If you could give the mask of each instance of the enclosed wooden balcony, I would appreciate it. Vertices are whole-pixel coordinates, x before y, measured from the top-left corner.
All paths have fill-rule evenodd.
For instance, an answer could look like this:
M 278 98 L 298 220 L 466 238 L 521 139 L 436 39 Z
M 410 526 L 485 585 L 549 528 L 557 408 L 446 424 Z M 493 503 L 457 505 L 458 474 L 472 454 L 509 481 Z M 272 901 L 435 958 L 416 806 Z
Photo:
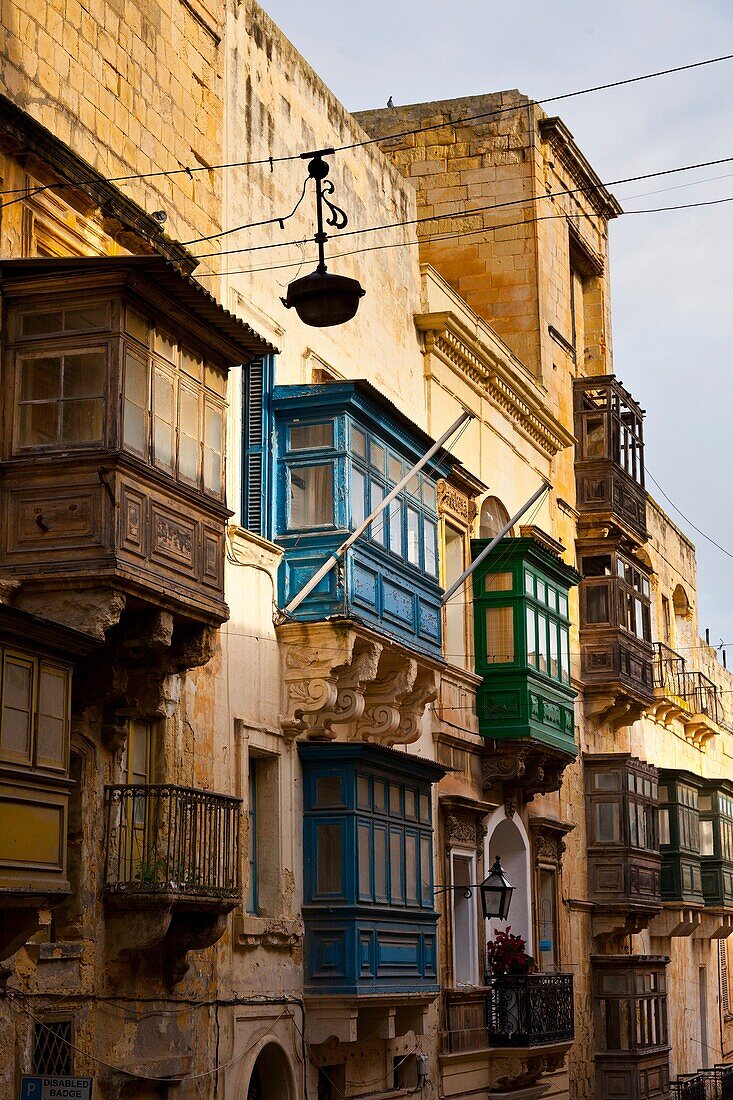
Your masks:
M 639 543 L 647 541 L 646 506 L 647 497 L 644 482 L 643 410 L 613 375 L 577 379 L 574 384 L 575 420 L 575 433 L 578 439 L 576 462 L 577 505 L 581 527 L 612 525 Z
M 0 570 L 23 587 L 18 598 L 27 609 L 62 616 L 68 590 L 73 590 L 78 608 L 84 608 L 88 590 L 112 590 L 133 609 L 165 609 L 183 620 L 215 624 L 227 617 L 223 588 L 224 535 L 228 514 L 224 494 L 227 371 L 274 350 L 201 288 L 159 257 L 139 257 L 4 260 L 0 266 L 3 307 L 4 434 L 0 468 L 0 506 L 6 519 L 0 550 Z M 92 632 L 94 623 L 81 623 Z

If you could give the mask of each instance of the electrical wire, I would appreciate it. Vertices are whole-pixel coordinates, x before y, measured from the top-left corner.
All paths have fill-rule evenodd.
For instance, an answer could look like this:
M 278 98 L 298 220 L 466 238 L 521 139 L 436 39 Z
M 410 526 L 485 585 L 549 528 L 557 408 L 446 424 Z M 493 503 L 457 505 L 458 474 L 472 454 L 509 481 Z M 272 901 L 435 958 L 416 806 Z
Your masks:
M 667 176 L 733 162 L 733 156 L 725 157 L 622 178 L 591 186 L 569 188 L 538 195 L 524 197 L 499 203 L 492 203 L 479 207 L 458 210 L 439 215 L 422 215 L 414 218 L 339 232 L 339 239 L 397 228 L 473 216 L 512 207 L 581 194 L 586 195 L 600 189 Z M 276 242 L 199 254 L 196 258 L 200 260 L 220 256 L 246 253 L 296 245 L 302 243 L 301 238 L 285 242 Z M 727 200 L 710 200 L 705 203 L 680 205 L 708 205 Z M 666 207 L 661 209 L 676 209 L 681 207 Z M 628 212 L 649 212 L 645 210 Z
M 726 555 L 733 559 L 733 553 L 723 546 L 701 529 L 695 525 L 669 497 L 645 465 L 645 472 L 671 507 L 700 535 Z
M 348 151 L 384 141 L 442 128 L 448 125 L 458 126 L 473 121 L 499 116 L 509 111 L 556 102 L 716 64 L 733 59 L 732 54 L 719 56 L 607 83 L 539 99 L 529 100 L 525 103 L 509 105 L 476 115 L 463 117 L 455 122 L 421 126 L 395 134 L 378 137 L 334 147 L 334 153 Z M 35 188 L 13 188 L 0 190 L 0 195 L 14 194 L 18 197 L 5 204 L 0 204 L 1 209 L 45 191 L 105 183 L 124 183 L 142 179 L 151 179 L 185 174 L 192 180 L 195 173 L 219 171 L 236 168 L 246 168 L 269 165 L 271 172 L 276 164 L 302 159 L 302 153 L 274 155 L 249 160 L 227 162 L 215 165 L 179 166 L 175 168 L 155 170 L 142 173 L 131 173 L 94 180 L 80 181 L 63 181 L 39 186 Z
M 219 238 L 228 234 L 242 230 L 274 224 L 278 224 L 283 231 L 285 227 L 284 223 L 293 218 L 302 203 L 305 196 L 308 184 L 311 177 L 306 175 L 300 196 L 295 205 L 289 213 L 283 216 L 275 217 L 241 225 L 233 229 L 225 230 L 216 233 L 182 242 L 177 242 L 182 245 L 186 246 Z
M 400 241 L 368 246 L 343 252 L 332 253 L 325 258 L 330 262 L 335 260 L 376 251 L 406 247 L 418 247 L 427 243 L 433 243 L 489 233 L 509 228 L 519 227 L 549 220 L 568 219 L 568 215 L 564 213 L 543 215 L 517 221 L 448 233 L 441 233 L 430 236 L 424 236 L 407 241 Z M 198 279 L 212 277 L 230 276 L 237 274 L 254 274 L 272 271 L 279 271 L 302 266 L 303 261 L 299 260 L 242 269 L 229 269 L 220 271 L 196 272 L 194 277 Z M 624 211 L 621 216 L 642 215 L 733 202 L 733 196 L 720 199 L 688 204 Z M 296 243 L 303 245 L 309 241 L 305 239 Z M 258 247 L 266 249 L 274 246 L 266 245 Z M 258 251 L 257 247 L 249 251 Z

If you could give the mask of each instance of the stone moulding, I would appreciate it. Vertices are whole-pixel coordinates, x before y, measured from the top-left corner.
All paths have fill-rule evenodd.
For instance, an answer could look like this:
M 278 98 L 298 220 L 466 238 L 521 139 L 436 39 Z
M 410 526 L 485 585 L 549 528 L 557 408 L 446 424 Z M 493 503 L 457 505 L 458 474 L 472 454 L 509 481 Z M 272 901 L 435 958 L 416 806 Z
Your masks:
M 281 726 L 287 737 L 304 736 L 315 739 L 335 740 L 339 737 L 388 745 L 413 743 L 420 735 L 422 718 L 427 705 L 438 696 L 440 664 L 410 651 L 355 623 L 338 621 L 313 624 L 289 622 L 276 628 L 282 656 L 282 701 Z
M 506 348 L 506 361 L 465 328 L 451 312 L 421 314 L 415 318 L 417 327 L 423 334 L 425 354 L 434 354 L 448 366 L 462 375 L 466 381 L 512 421 L 516 429 L 540 448 L 547 457 L 552 457 L 575 442 L 575 436 L 547 411 L 544 399 L 540 393 L 534 392 L 531 381 L 521 379 L 512 367 L 511 352 Z
M 505 800 L 515 805 L 518 792 L 526 803 L 538 795 L 560 790 L 564 768 L 574 760 L 571 756 L 538 743 L 530 738 L 494 740 L 484 750 L 482 758 L 482 775 L 484 791 L 488 791 L 498 782 L 503 782 Z

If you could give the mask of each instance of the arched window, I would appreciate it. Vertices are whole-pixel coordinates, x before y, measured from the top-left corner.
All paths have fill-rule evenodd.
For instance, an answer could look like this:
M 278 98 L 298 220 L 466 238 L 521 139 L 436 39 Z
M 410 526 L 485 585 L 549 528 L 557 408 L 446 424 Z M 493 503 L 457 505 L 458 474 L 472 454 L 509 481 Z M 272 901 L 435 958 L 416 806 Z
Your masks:
M 284 1051 L 277 1043 L 269 1042 L 260 1051 L 251 1072 L 247 1093 L 247 1100 L 294 1100 L 295 1093 L 291 1069 Z
M 675 617 L 686 619 L 689 617 L 691 608 L 689 600 L 685 591 L 680 583 L 674 588 L 673 598 L 673 602 Z
M 529 841 L 522 822 L 517 816 L 507 818 L 504 809 L 500 808 L 489 818 L 485 867 L 490 867 L 499 855 L 506 877 L 515 886 L 507 921 L 489 920 L 487 930 L 488 938 L 492 937 L 496 929 L 506 930 L 507 924 L 511 927 L 512 934 L 517 934 L 526 940 L 526 951 L 531 954 L 533 949 L 531 891 Z
M 481 506 L 479 536 L 482 540 L 494 538 L 509 520 L 510 516 L 502 502 L 496 496 L 485 498 Z M 512 527 L 507 534 L 512 537 L 515 535 Z

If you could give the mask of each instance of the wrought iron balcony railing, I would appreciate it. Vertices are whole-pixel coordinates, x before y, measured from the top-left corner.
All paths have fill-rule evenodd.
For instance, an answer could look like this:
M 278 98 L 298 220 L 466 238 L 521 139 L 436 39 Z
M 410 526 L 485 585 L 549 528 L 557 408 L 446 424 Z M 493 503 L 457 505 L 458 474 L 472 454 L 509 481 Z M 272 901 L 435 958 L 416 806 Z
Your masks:
M 572 1041 L 574 1037 L 574 1014 L 573 975 L 569 973 L 539 973 L 517 976 L 492 978 L 487 999 L 487 1021 L 490 1045 L 524 1047 Z
M 161 895 L 212 901 L 236 900 L 239 895 L 239 828 L 241 799 L 174 785 L 116 785 L 105 787 L 105 858 L 104 883 L 107 894 L 121 900 L 124 896 Z
M 688 671 L 686 659 L 662 642 L 655 642 L 654 682 L 655 687 L 662 688 L 667 696 L 679 702 L 683 708 L 693 714 L 702 714 L 720 725 L 723 717 L 717 686 L 700 671 Z
M 733 1100 L 733 1065 L 720 1064 L 712 1068 L 701 1070 L 694 1074 L 682 1075 L 670 1082 L 671 1091 L 673 1100 Z

